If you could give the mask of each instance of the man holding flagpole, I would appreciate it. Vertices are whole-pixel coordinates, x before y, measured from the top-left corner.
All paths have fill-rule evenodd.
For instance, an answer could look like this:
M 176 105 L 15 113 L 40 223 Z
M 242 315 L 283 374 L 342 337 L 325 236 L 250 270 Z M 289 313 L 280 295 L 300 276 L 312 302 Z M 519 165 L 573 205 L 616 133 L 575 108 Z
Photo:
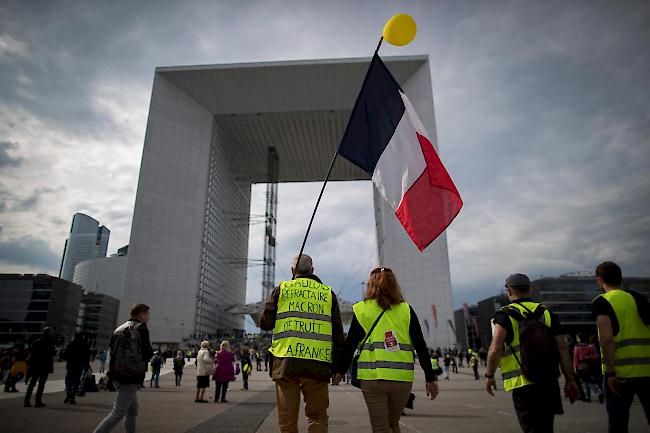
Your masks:
M 309 433 L 326 433 L 328 429 L 329 383 L 332 376 L 332 366 L 344 344 L 344 335 L 338 301 L 331 287 L 326 285 L 315 275 L 312 258 L 304 253 L 293 258 L 291 268 L 293 279 L 282 283 L 274 290 L 266 301 L 265 308 L 260 319 L 260 327 L 264 330 L 273 330 L 272 346 L 269 350 L 273 355 L 272 377 L 276 385 L 276 400 L 280 433 L 298 433 L 298 419 L 301 393 L 305 402 L 305 414 L 308 419 Z

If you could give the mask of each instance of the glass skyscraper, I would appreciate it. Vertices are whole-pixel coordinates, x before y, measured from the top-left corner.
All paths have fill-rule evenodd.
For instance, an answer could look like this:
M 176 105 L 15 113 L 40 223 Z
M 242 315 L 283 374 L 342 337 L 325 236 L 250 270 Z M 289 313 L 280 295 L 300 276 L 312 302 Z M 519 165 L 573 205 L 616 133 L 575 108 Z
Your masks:
M 98 221 L 87 215 L 80 213 L 76 213 L 73 217 L 72 223 L 68 239 L 66 241 L 60 269 L 59 277 L 69 281 L 73 281 L 75 267 L 79 262 L 90 259 L 100 257 L 106 257 L 107 250 L 110 234 L 110 230 L 104 226 L 100 226 Z

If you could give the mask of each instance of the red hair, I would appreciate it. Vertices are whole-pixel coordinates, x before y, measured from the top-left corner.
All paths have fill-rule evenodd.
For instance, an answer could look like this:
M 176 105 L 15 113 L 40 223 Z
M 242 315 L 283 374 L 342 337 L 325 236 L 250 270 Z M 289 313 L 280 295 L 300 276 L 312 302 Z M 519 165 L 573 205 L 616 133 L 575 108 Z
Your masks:
M 371 272 L 367 283 L 367 287 L 364 300 L 376 300 L 379 305 L 382 309 L 387 309 L 394 305 L 402 303 L 403 301 L 401 290 L 394 273 L 390 268 L 378 267 Z

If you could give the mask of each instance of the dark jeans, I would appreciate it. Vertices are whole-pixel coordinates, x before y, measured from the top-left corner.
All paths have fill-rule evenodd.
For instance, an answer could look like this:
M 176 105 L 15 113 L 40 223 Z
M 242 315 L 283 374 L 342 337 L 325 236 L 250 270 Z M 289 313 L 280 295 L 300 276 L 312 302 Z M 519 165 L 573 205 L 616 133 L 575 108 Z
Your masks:
M 84 368 L 75 366 L 76 367 L 68 367 L 66 371 L 65 380 L 65 388 L 66 394 L 70 397 L 74 399 L 78 391 L 81 380 L 84 370 Z
M 30 381 L 27 388 L 25 398 L 25 402 L 30 402 L 32 393 L 37 381 L 38 381 L 38 386 L 35 397 L 35 403 L 42 403 L 42 397 L 44 390 L 45 384 L 48 378 L 49 373 L 35 373 L 30 377 Z
M 475 380 L 479 380 L 480 378 L 478 371 L 478 365 L 473 365 L 475 366 L 472 366 L 474 373 Z
M 628 433 L 628 426 L 630 410 L 635 394 L 639 397 L 646 416 L 646 420 L 650 425 L 650 376 L 643 378 L 636 378 L 624 380 L 620 379 L 620 396 L 615 395 L 608 387 L 604 379 L 603 388 L 605 395 L 606 405 L 608 416 L 608 433 Z
M 152 369 L 152 373 L 150 381 L 150 387 L 159 387 L 160 371 L 160 369 Z
M 242 368 L 243 389 L 248 389 L 248 379 L 249 375 L 245 372 L 244 372 Z
M 541 386 L 536 384 L 524 386 L 513 390 L 512 394 L 514 406 L 521 428 L 524 433 L 553 433 L 554 415 L 563 413 L 560 392 L 558 383 L 554 382 L 553 384 Z
M 228 388 L 228 386 L 229 382 L 224 382 L 216 381 L 215 384 L 215 396 L 214 400 L 215 402 L 220 400 L 224 403 L 226 399 L 226 395 Z
M 181 386 L 181 381 L 183 373 L 183 371 L 181 370 L 175 370 L 175 385 L 177 386 Z

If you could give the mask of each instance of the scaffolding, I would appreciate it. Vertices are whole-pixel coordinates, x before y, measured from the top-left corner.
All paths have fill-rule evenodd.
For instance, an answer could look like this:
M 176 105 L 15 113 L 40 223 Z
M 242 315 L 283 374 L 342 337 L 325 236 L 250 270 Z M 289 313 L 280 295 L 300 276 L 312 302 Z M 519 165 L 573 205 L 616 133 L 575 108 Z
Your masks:
M 278 180 L 279 166 L 279 158 L 275 147 L 268 147 L 268 154 L 267 186 L 266 195 L 265 228 L 263 268 L 262 291 L 262 300 L 266 300 L 275 287 L 275 271 L 276 249 L 277 205 Z

